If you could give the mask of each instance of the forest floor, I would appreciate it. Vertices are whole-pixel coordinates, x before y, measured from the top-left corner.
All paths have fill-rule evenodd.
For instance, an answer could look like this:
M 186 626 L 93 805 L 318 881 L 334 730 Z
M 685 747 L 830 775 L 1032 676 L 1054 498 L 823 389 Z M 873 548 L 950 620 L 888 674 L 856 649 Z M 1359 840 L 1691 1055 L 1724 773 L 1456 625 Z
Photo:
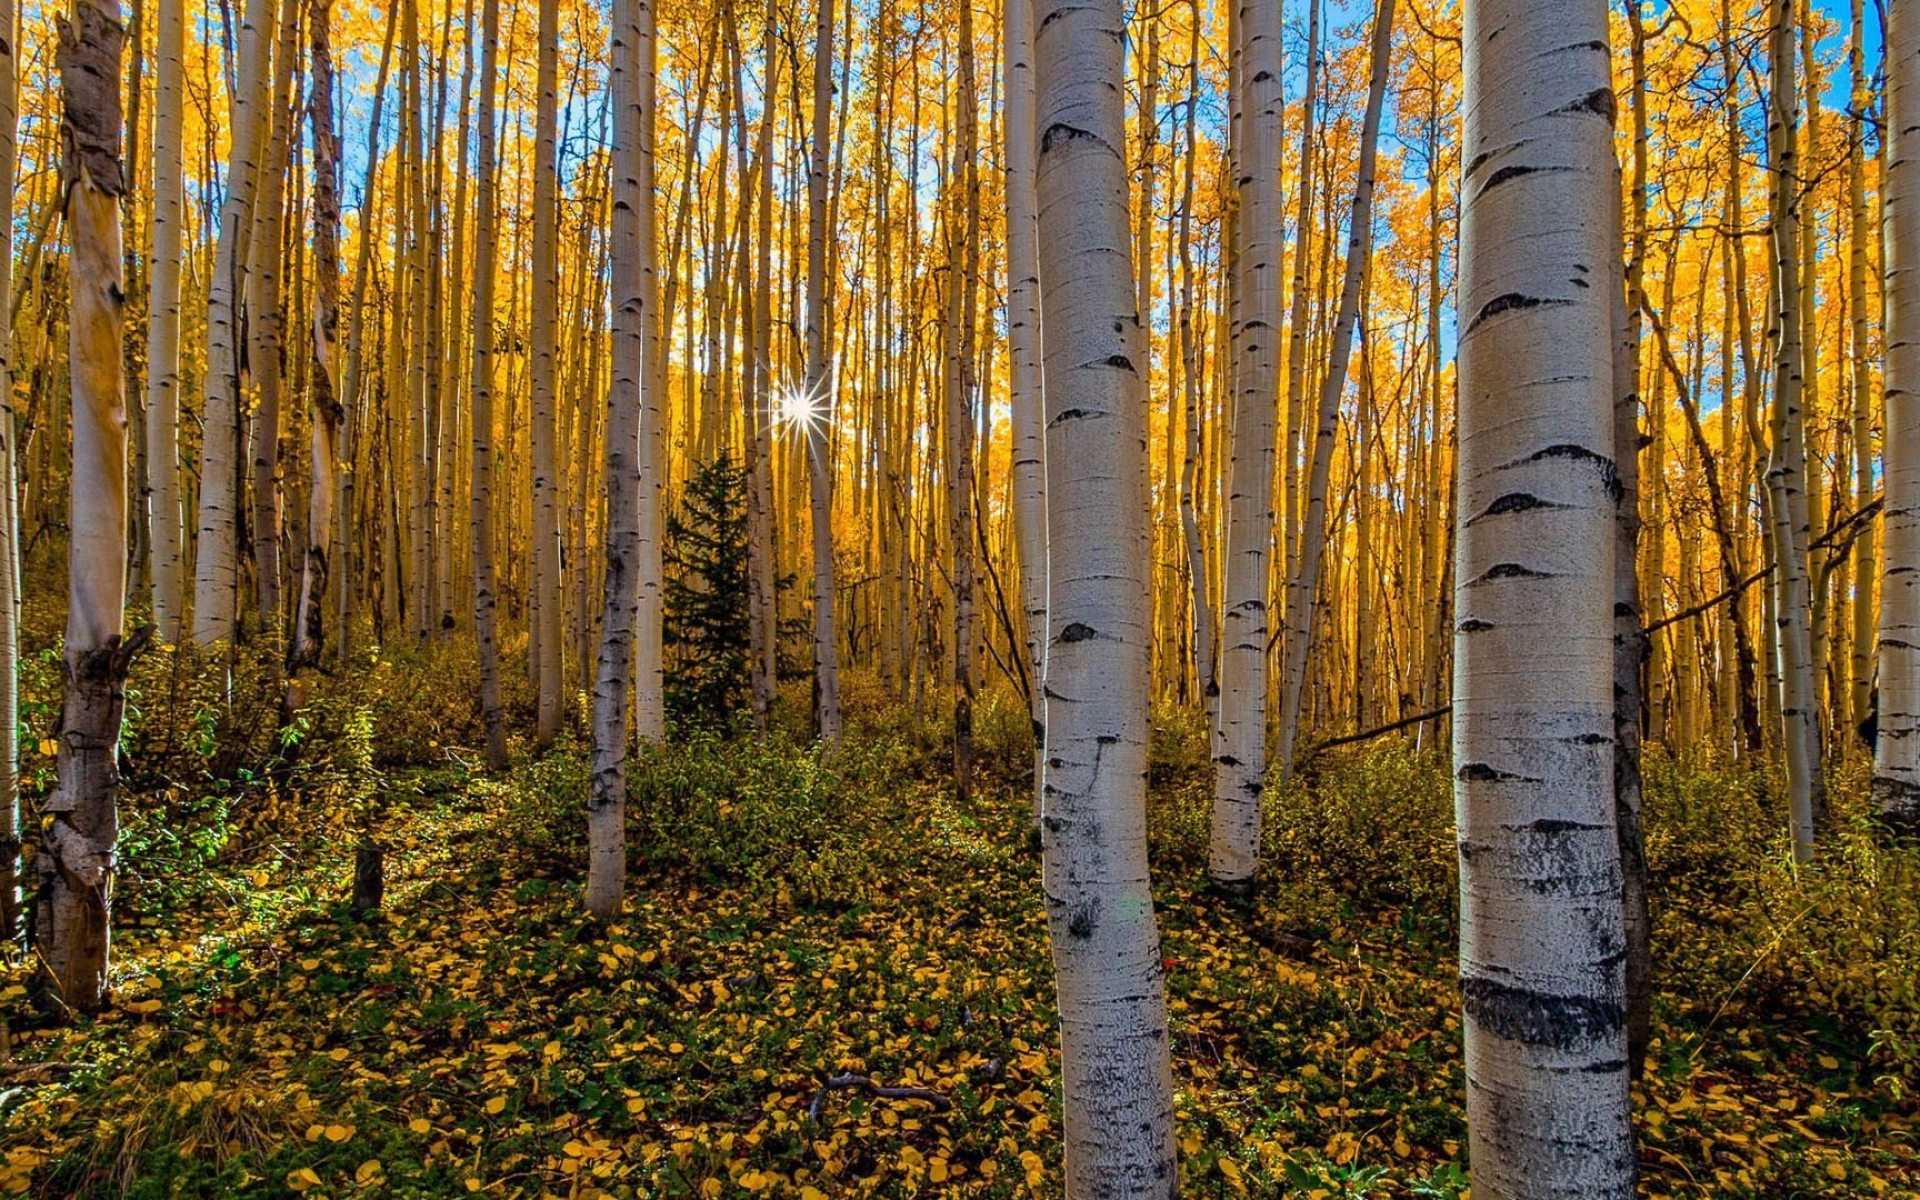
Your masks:
M 311 800 L 260 801 L 189 874 L 156 850 L 130 854 L 114 1010 L 66 1028 L 35 1027 L 17 985 L 4 994 L 16 1061 L 0 1079 L 0 1192 L 64 1196 L 654 1197 L 1057 1196 L 1061 1181 L 1057 1031 L 1037 861 L 1028 839 L 1024 790 L 1011 771 L 966 806 L 932 778 L 935 740 L 892 733 L 852 741 L 830 762 L 796 745 L 695 741 L 635 767 L 629 910 L 605 927 L 580 914 L 581 755 L 567 750 L 492 782 L 455 760 L 384 772 L 374 803 L 354 809 L 388 847 L 385 912 L 366 918 L 344 904 L 353 838 Z M 1156 765 L 1154 817 L 1158 894 L 1175 1053 L 1185 1196 L 1445 1197 L 1466 1195 L 1446 771 L 1428 757 L 1391 749 L 1352 760 L 1282 797 L 1269 842 L 1270 884 L 1251 908 L 1229 907 L 1200 889 L 1205 813 L 1191 755 Z M 1868 1007 L 1786 941 L 1859 888 L 1782 897 L 1699 856 L 1688 814 L 1724 804 L 1728 786 L 1656 782 L 1651 802 L 1663 950 L 1655 1045 L 1635 1094 L 1646 1195 L 1691 1197 L 1920 1196 L 1915 1110 L 1892 1032 L 1866 1033 Z M 844 1073 L 940 1093 L 952 1109 L 821 1085 Z

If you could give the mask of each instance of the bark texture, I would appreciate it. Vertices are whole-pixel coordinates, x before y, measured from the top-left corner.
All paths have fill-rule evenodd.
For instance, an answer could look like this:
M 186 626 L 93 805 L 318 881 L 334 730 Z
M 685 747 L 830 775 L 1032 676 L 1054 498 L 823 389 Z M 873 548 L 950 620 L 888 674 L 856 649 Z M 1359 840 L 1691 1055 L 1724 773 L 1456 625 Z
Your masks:
M 1146 472 L 1143 343 L 1131 261 L 1122 92 L 1123 17 L 1119 0 L 1043 0 L 1036 9 L 1037 191 L 1047 396 L 1048 528 L 1063 534 L 1051 541 L 1043 873 L 1062 1032 L 1067 1198 L 1175 1197 L 1178 1190 L 1163 972 L 1148 876 L 1145 794 L 1151 630 Z
M 71 249 L 72 305 L 70 332 L 72 431 L 68 616 L 64 664 L 66 688 L 59 727 L 56 789 L 41 810 L 45 820 L 35 864 L 38 877 L 34 943 L 47 982 L 66 1011 L 97 1011 L 108 999 L 110 916 L 120 785 L 117 760 L 127 666 L 141 639 L 122 641 L 127 547 L 127 431 L 121 346 L 123 304 L 120 202 L 122 195 L 120 69 L 125 34 L 116 3 L 82 0 L 62 25 L 58 58 L 62 98 L 62 176 Z
M 1920 13 L 1910 3 L 1888 5 L 1887 54 L 1888 89 L 1886 129 L 1889 140 L 1884 194 L 1885 280 L 1885 426 L 1884 459 L 1885 519 L 1881 607 L 1878 628 L 1879 725 L 1873 788 L 1883 818 L 1907 829 L 1920 829 Z
M 1462 896 L 1460 961 L 1474 1195 L 1484 1198 L 1631 1198 L 1635 1175 L 1629 1115 L 1620 864 L 1614 824 L 1613 619 L 1615 504 L 1613 349 L 1617 236 L 1607 12 L 1604 0 L 1470 0 L 1465 9 L 1465 129 L 1461 232 L 1459 484 L 1454 695 L 1456 794 Z

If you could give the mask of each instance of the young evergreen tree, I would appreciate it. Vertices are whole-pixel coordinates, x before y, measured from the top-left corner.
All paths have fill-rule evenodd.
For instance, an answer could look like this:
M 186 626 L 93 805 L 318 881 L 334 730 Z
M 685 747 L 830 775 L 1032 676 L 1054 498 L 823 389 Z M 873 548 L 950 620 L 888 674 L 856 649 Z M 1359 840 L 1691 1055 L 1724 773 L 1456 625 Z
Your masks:
M 665 582 L 664 640 L 668 659 L 665 694 L 668 717 L 677 726 L 725 728 L 749 700 L 751 655 L 747 498 L 748 472 L 725 452 L 699 469 L 687 483 L 679 509 L 668 518 L 664 551 L 668 567 Z

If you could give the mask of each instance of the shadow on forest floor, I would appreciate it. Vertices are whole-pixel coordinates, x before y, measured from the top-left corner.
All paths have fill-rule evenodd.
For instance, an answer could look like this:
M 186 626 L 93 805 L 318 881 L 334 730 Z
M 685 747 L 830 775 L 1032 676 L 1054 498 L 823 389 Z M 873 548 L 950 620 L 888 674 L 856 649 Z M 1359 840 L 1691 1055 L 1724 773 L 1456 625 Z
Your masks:
M 1061 1185 L 1056 1036 L 1046 932 L 1021 788 L 1007 783 L 962 810 L 899 736 L 854 739 L 829 763 L 801 747 L 700 741 L 650 755 L 633 773 L 630 909 L 606 928 L 580 916 L 584 771 L 571 750 L 492 783 L 449 765 L 387 781 L 379 819 L 389 851 L 386 914 L 366 920 L 345 907 L 348 838 L 288 839 L 277 853 L 216 859 L 194 902 L 121 937 L 116 1009 L 94 1021 L 25 1038 L 21 1059 L 90 1064 L 55 1083 L 0 1084 L 0 1191 L 47 1196 L 780 1196 L 1056 1196 Z M 1339 764 L 1315 786 L 1276 794 L 1267 893 L 1250 911 L 1222 907 L 1196 889 L 1203 805 L 1190 769 L 1159 772 L 1153 818 L 1186 1196 L 1459 1196 L 1465 1183 L 1445 770 L 1392 749 Z M 1656 1044 L 1636 1105 L 1650 1196 L 1920 1195 L 1911 1102 L 1845 1017 L 1844 996 L 1751 957 L 1750 917 L 1783 899 L 1724 878 L 1690 839 L 1725 796 L 1656 777 L 1652 799 L 1663 955 Z M 842 1071 L 944 1093 L 952 1111 L 819 1086 Z

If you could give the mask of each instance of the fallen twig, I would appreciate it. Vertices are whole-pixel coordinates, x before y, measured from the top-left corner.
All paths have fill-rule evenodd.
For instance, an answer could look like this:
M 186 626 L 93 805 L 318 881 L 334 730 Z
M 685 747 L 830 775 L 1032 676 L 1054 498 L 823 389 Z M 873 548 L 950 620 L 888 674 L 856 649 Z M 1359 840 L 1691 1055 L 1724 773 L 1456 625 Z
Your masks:
M 930 1104 L 934 1113 L 944 1113 L 951 1110 L 952 1102 L 945 1094 L 926 1088 L 898 1086 L 882 1086 L 866 1076 L 846 1074 L 824 1080 L 808 1109 L 808 1123 L 817 1125 L 821 1109 L 829 1090 L 860 1089 L 881 1100 L 922 1101 Z

